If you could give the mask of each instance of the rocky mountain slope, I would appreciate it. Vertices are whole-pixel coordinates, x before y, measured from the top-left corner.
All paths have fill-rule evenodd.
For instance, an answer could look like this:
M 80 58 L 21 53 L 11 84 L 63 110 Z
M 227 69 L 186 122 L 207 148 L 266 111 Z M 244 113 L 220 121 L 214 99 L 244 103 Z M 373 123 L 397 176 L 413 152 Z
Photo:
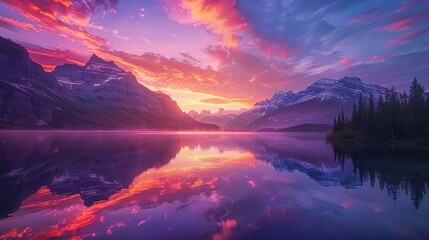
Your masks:
M 121 69 L 112 62 L 108 62 L 94 55 L 90 59 L 84 66 L 66 64 L 58 67 L 51 73 L 46 73 L 40 65 L 32 61 L 25 48 L 9 40 L 0 37 L 0 128 L 38 128 L 61 129 L 122 129 L 217 130 L 217 126 L 198 122 L 183 112 L 171 98 L 162 92 L 153 92 L 138 82 L 134 75 Z
M 296 93 L 291 91 L 287 92 L 279 91 L 272 98 L 256 103 L 252 108 L 236 117 L 236 118 L 224 126 L 229 130 L 258 130 L 264 128 L 283 128 L 306 123 L 312 123 L 331 124 L 335 115 L 343 108 L 346 114 L 351 114 L 353 102 L 358 101 L 360 94 L 367 100 L 372 94 L 376 100 L 380 95 L 385 93 L 387 89 L 381 86 L 364 83 L 360 78 L 354 77 L 345 77 L 339 80 L 323 78 L 317 81 L 305 89 Z

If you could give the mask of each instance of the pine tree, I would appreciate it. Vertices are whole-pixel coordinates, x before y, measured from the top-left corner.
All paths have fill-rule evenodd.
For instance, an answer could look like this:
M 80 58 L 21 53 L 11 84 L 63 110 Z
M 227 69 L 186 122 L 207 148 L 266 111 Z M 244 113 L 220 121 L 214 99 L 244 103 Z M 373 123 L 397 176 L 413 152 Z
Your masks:
M 343 107 L 334 120 L 334 133 L 342 132 L 348 134 L 349 131 L 365 136 L 382 140 L 392 141 L 404 139 L 411 139 L 417 135 L 429 137 L 429 96 L 425 95 L 423 86 L 418 83 L 417 79 L 414 79 L 410 87 L 409 96 L 406 92 L 399 94 L 393 87 L 389 89 L 384 96 L 380 95 L 377 107 L 372 94 L 368 100 L 368 104 L 361 94 L 357 103 L 353 103 L 353 110 L 351 118 L 345 116 Z
M 333 126 L 333 132 L 336 133 L 338 132 L 338 127 L 336 117 L 334 117 Z
M 372 136 L 374 134 L 375 126 L 374 127 L 375 121 L 375 110 L 374 97 L 371 93 L 368 106 L 367 117 L 366 135 L 368 136 Z
M 399 124 L 399 128 L 397 134 L 399 136 L 402 138 L 407 138 L 412 135 L 412 122 L 413 118 L 412 116 L 412 112 L 409 106 L 409 99 L 408 94 L 404 91 L 400 96 L 400 103 Z
M 424 88 L 418 83 L 417 78 L 414 78 L 414 79 L 411 84 L 410 88 L 409 99 L 409 105 L 412 112 L 413 118 L 413 126 L 415 126 L 414 132 L 416 133 L 416 134 L 422 130 L 424 121 L 424 107 L 425 103 Z
M 356 130 L 359 130 L 361 127 L 363 119 L 364 105 L 364 103 L 362 95 L 360 93 L 359 97 L 357 109 L 356 124 Z
M 343 125 L 341 121 L 341 115 L 339 111 L 337 121 L 338 132 L 339 131 L 343 130 Z
M 428 93 L 426 97 L 425 112 L 425 117 L 424 121 L 426 124 L 426 134 L 428 134 L 429 136 L 429 95 Z
M 387 134 L 388 122 L 388 118 L 386 114 L 387 112 L 387 104 L 386 104 L 384 99 L 388 98 L 387 97 L 383 98 L 383 96 L 379 96 L 378 104 L 375 116 L 375 128 L 374 135 L 378 138 L 382 140 L 386 138 Z
M 353 102 L 352 120 L 352 127 L 353 131 L 357 131 L 359 127 L 359 123 L 357 117 L 358 117 L 357 106 L 355 102 Z

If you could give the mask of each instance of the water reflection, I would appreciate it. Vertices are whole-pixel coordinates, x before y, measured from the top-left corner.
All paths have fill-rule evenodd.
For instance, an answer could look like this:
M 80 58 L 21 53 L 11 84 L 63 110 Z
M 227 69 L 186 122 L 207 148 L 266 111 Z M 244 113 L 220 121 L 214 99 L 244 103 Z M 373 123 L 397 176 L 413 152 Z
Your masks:
M 373 188 L 377 179 L 380 189 L 385 191 L 396 201 L 401 194 L 407 195 L 411 198 L 416 209 L 418 209 L 429 188 L 429 151 L 427 146 L 422 146 L 375 144 L 370 144 L 347 142 L 337 142 L 331 143 L 334 151 L 335 157 L 340 164 L 344 165 L 348 160 L 352 160 L 354 172 L 358 175 L 361 182 L 369 181 Z
M 124 133 L 39 133 L 2 133 L 0 140 L 0 218 L 0 239 L 16 237 L 35 238 L 90 238 L 103 239 L 109 236 L 116 238 L 181 239 L 208 239 L 251 238 L 256 239 L 283 238 L 284 234 L 293 238 L 371 237 L 420 237 L 428 235 L 426 212 L 429 206 L 423 199 L 428 189 L 429 163 L 425 157 L 428 149 L 413 149 L 411 156 L 408 148 L 394 149 L 388 146 L 336 144 L 331 146 L 326 144 L 322 135 L 300 134 L 291 135 L 277 134 L 158 134 Z M 308 226 L 312 226 L 312 231 L 308 231 Z

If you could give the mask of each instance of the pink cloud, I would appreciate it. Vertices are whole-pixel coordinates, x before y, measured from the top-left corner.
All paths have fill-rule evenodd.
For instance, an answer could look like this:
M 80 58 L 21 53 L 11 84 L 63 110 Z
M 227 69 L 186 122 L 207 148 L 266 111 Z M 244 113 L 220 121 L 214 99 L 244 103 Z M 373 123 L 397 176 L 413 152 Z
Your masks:
M 421 36 L 425 34 L 429 31 L 429 29 L 422 29 L 424 30 L 420 30 L 408 33 L 400 36 L 396 38 L 392 39 L 387 42 L 386 47 L 391 47 L 401 45 L 416 39 Z
M 139 17 L 143 18 L 144 17 L 146 16 L 146 11 L 144 7 L 141 7 L 139 10 L 139 14 L 138 12 Z
M 408 18 L 410 19 L 405 19 L 393 22 L 386 26 L 386 29 L 390 31 L 396 31 L 405 30 L 411 27 L 412 23 L 416 22 L 417 19 L 415 18 Z
M 381 30 L 390 31 L 399 31 L 406 30 L 412 27 L 416 23 L 427 18 L 429 15 L 429 9 L 426 9 L 419 12 L 403 16 L 397 17 L 393 19 L 385 26 L 381 28 Z
M 407 0 L 405 1 L 399 6 L 395 12 L 398 13 L 415 6 L 423 2 L 423 0 Z
M 348 24 L 360 23 L 361 22 L 366 19 L 370 16 L 377 12 L 377 10 L 378 9 L 375 8 L 371 9 L 355 17 L 348 22 Z
M 203 51 L 213 58 L 219 61 L 220 64 L 225 64 L 228 62 L 229 54 L 228 50 L 225 49 L 219 46 L 209 46 Z
M 355 61 L 349 58 L 344 58 L 340 60 L 339 64 L 343 66 L 349 66 L 353 64 L 354 62 Z

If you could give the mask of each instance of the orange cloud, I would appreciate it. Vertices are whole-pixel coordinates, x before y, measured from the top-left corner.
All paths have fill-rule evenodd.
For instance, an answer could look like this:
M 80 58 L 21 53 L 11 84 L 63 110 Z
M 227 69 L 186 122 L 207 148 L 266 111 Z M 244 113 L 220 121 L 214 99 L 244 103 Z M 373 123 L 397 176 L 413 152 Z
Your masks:
M 168 58 L 162 55 L 153 53 L 146 53 L 138 55 L 115 51 L 111 52 L 105 50 L 103 53 L 106 59 L 114 61 L 126 69 L 134 72 L 144 84 L 159 89 L 171 88 L 180 89 L 185 89 L 196 92 L 210 94 L 227 101 L 242 102 L 246 102 L 246 105 L 253 104 L 255 98 L 263 98 L 272 94 L 273 87 L 286 86 L 291 83 L 285 77 L 285 67 L 281 67 L 274 69 L 264 59 L 239 49 L 228 49 L 221 46 L 211 46 L 205 50 L 210 54 L 219 56 L 220 65 L 217 70 L 209 66 L 204 67 L 191 61 L 174 58 Z M 216 101 L 217 105 L 221 102 Z
M 109 58 L 128 69 L 133 71 L 143 79 L 147 79 L 153 87 L 175 86 L 180 88 L 193 89 L 197 89 L 203 86 L 213 85 L 217 84 L 216 79 L 216 73 L 213 69 L 200 67 L 193 64 L 188 61 L 183 61 L 176 58 L 168 58 L 162 55 L 154 53 L 145 53 L 141 55 L 136 55 L 118 51 L 110 52 L 106 51 L 105 55 Z
M 36 32 L 40 32 L 40 29 L 36 28 L 33 24 L 20 21 L 11 18 L 0 16 L 0 27 L 7 28 L 7 29 L 15 31 L 17 28 L 21 29 L 28 30 L 30 29 L 35 31 Z
M 182 0 L 166 1 L 167 11 L 173 19 L 183 24 L 189 24 L 200 25 L 204 27 L 209 31 L 221 37 L 223 44 L 226 48 L 235 48 L 239 47 L 239 41 L 249 39 L 249 46 L 253 46 L 267 58 L 272 58 L 274 57 L 284 59 L 290 56 L 288 47 L 281 43 L 259 38 L 253 30 L 248 24 L 245 18 L 236 8 L 236 0 L 220 0 L 216 1 L 208 0 Z M 208 54 L 218 60 L 225 61 L 225 54 L 214 49 L 205 49 Z
M 91 14 L 98 10 L 105 11 L 114 11 L 117 1 L 118 0 L 84 1 L 75 1 L 63 0 L 47 1 L 25 0 L 16 1 L 14 0 L 2 0 L 7 4 L 21 13 L 25 17 L 38 23 L 42 29 L 56 33 L 69 39 L 75 39 L 80 41 L 90 49 L 97 50 L 105 48 L 108 44 L 107 40 L 97 36 L 95 36 L 87 32 L 83 27 L 88 25 Z
M 46 71 L 52 71 L 56 66 L 67 63 L 82 65 L 84 65 L 86 61 L 89 57 L 82 55 L 79 53 L 71 50 L 63 49 L 49 49 L 29 44 L 24 44 L 31 57 L 34 61 L 40 63 Z
M 200 100 L 200 102 L 212 104 L 222 104 L 234 102 L 228 99 L 221 98 L 215 97 L 216 98 L 212 98 L 204 99 Z
M 227 219 L 226 221 L 222 220 L 219 224 L 219 225 L 221 228 L 221 232 L 219 233 L 214 234 L 212 238 L 214 239 L 212 240 L 224 240 L 231 239 L 232 237 L 232 232 L 233 228 L 235 228 L 237 224 L 237 221 L 234 219 Z
M 247 25 L 244 19 L 235 8 L 236 0 L 220 0 L 216 1 L 204 0 L 178 0 L 172 6 L 171 1 L 166 1 L 166 4 L 171 6 L 168 10 L 172 17 L 179 22 L 187 24 L 199 24 L 204 25 L 207 29 L 221 37 L 225 45 L 228 47 L 234 48 L 238 46 L 238 41 L 239 37 L 238 32 L 243 30 Z

